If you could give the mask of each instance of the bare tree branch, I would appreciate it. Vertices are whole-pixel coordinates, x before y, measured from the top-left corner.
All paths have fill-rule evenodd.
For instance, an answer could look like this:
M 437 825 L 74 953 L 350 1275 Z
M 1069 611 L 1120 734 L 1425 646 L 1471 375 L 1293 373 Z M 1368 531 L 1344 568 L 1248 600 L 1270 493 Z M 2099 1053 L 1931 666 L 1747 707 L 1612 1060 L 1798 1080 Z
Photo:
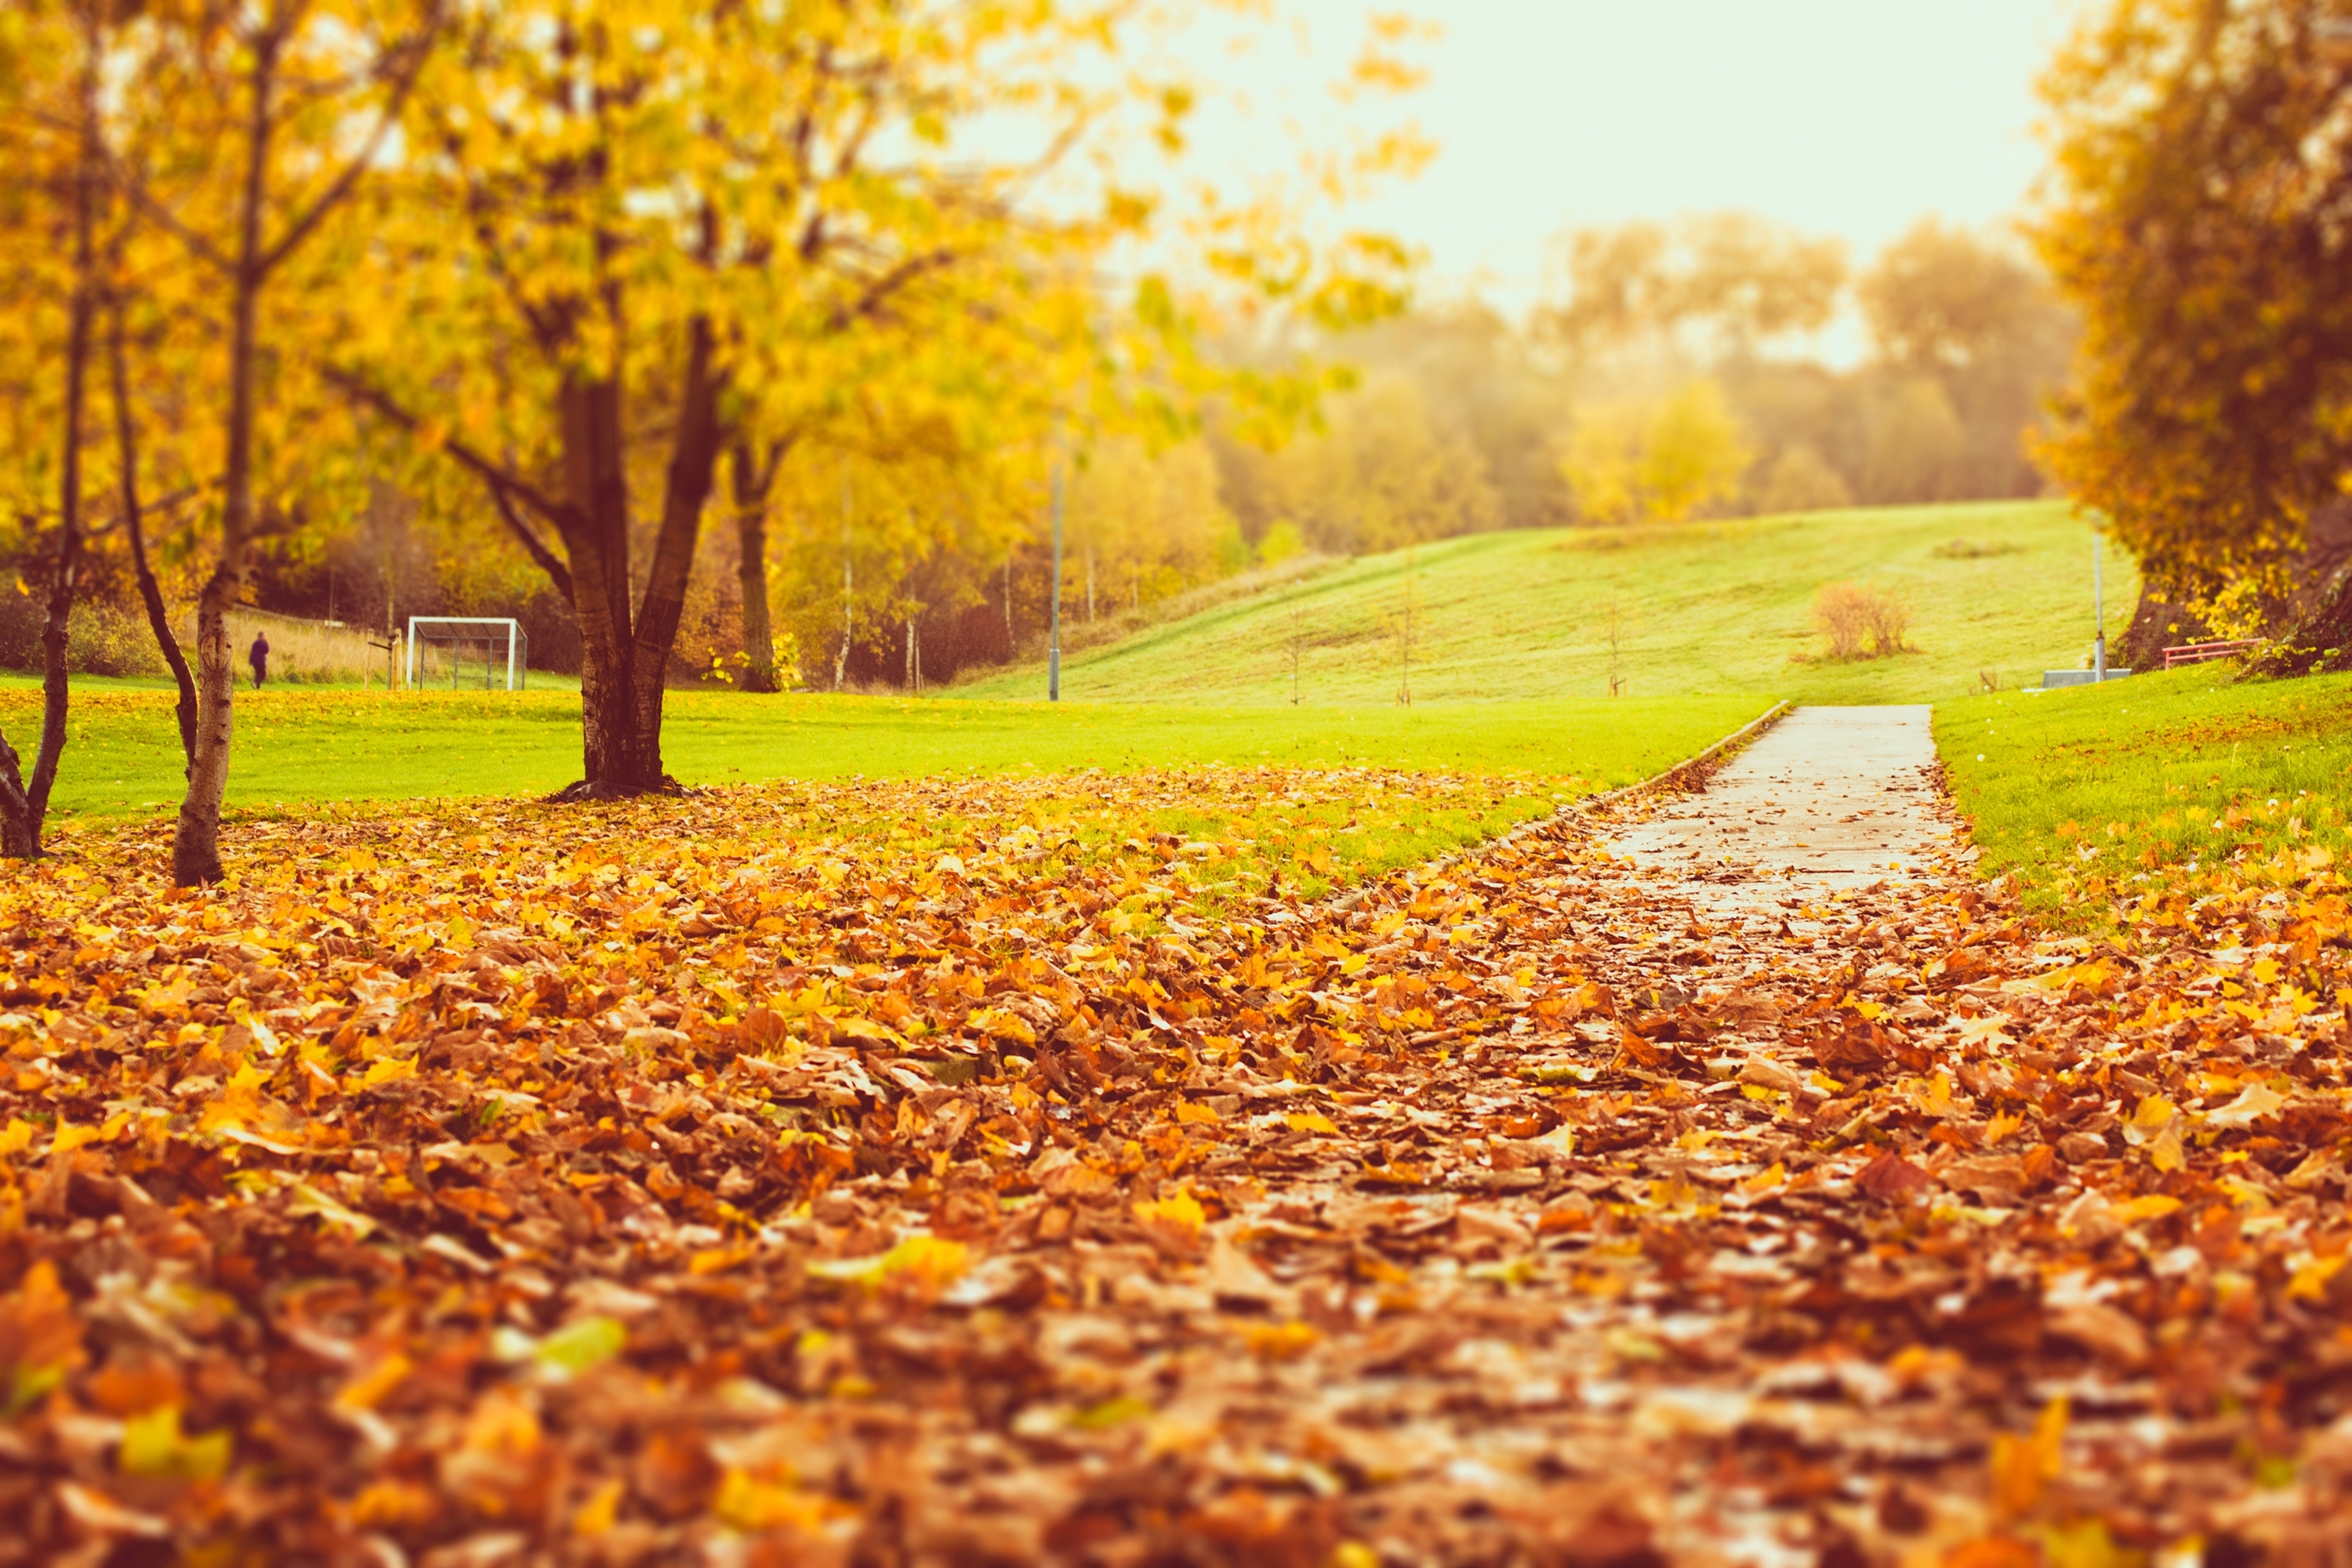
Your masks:
M 338 203 L 347 196 L 374 161 L 431 52 L 432 44 L 440 30 L 442 14 L 439 0 L 433 1 L 416 35 L 402 46 L 387 50 L 382 58 L 387 62 L 406 54 L 394 80 L 392 92 L 365 143 L 315 201 L 258 259 L 256 270 L 264 278 L 307 238 Z
M 456 461 L 495 489 L 522 503 L 562 531 L 572 516 L 571 507 L 552 498 L 518 474 L 460 440 L 446 439 L 441 447 Z M 425 422 L 387 393 L 350 370 L 335 365 L 321 365 L 320 377 L 360 404 L 414 435 Z
M 572 581 L 567 566 L 543 542 L 517 510 L 507 487 L 491 479 L 488 485 L 503 522 L 563 595 L 568 603 L 573 598 Z

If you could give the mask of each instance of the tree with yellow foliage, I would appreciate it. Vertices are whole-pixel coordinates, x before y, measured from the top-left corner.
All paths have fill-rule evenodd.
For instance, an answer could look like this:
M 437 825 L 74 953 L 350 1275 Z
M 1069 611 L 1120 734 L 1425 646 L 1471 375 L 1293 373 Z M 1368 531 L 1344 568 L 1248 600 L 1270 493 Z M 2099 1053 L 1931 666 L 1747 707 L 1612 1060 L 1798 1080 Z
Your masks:
M 1606 524 L 1682 521 L 1711 504 L 1735 495 L 1755 454 L 1715 382 L 1700 379 L 1656 400 L 1608 402 L 1581 410 L 1560 447 L 1560 468 L 1585 521 Z
M 2342 218 L 2352 186 L 2352 68 L 2339 42 L 2340 12 L 2329 0 L 2112 0 L 2084 20 L 2042 81 L 2056 163 L 2034 238 L 2061 290 L 2081 310 L 2084 328 L 2076 379 L 2043 457 L 2081 502 L 2102 510 L 2162 595 L 2219 620 L 2250 626 L 2263 597 L 2290 589 L 2314 509 L 2345 491 L 2352 468 L 2352 241 Z M 2340 581 L 2305 641 L 2313 658 L 2352 638 L 2352 596 Z
M 301 491 L 328 462 L 332 436 L 302 416 L 300 345 L 318 321 L 300 326 L 300 306 L 347 282 L 351 230 L 341 222 L 371 178 L 443 25 L 441 0 L 270 0 L 236 7 L 188 0 L 154 0 L 131 26 L 112 30 L 100 74 L 121 84 L 112 126 L 89 119 L 107 193 L 131 212 L 179 275 L 152 286 L 171 289 L 183 325 L 202 323 L 190 364 L 197 385 L 218 386 L 216 468 L 207 462 L 202 486 L 210 500 L 209 571 L 197 603 L 196 720 L 173 850 L 173 876 L 182 885 L 219 879 L 218 826 L 230 761 L 236 675 L 225 617 L 240 598 L 255 542 L 267 532 L 295 526 Z
M 407 119 L 410 160 L 378 247 L 382 292 L 352 313 L 331 373 L 353 397 L 480 479 L 508 529 L 572 604 L 583 633 L 583 799 L 662 789 L 662 687 L 720 459 L 731 450 L 747 609 L 779 467 L 880 430 L 948 427 L 963 452 L 1041 451 L 1045 438 L 1180 401 L 1200 377 L 1191 307 L 1168 279 L 1147 272 L 1122 311 L 1097 283 L 1109 255 L 1151 226 L 1155 199 L 1102 179 L 1085 200 L 1039 198 L 1048 178 L 1076 175 L 1072 150 L 1133 117 L 1138 95 L 1081 89 L 1089 61 L 1115 55 L 1133 21 L 1123 3 L 1009 8 L 966 0 L 907 12 L 833 0 L 791 0 L 772 7 L 601 0 L 587 5 L 510 4 L 478 9 L 425 79 Z M 1322 252 L 1297 244 L 1278 213 L 1249 205 L 1206 214 L 1198 228 L 1227 288 L 1339 320 L 1388 308 L 1397 252 L 1358 236 Z M 1181 93 L 1139 94 L 1158 137 L 1181 144 Z M 1037 153 L 1009 159 L 977 127 L 1036 122 Z M 642 565 L 638 517 L 656 518 Z

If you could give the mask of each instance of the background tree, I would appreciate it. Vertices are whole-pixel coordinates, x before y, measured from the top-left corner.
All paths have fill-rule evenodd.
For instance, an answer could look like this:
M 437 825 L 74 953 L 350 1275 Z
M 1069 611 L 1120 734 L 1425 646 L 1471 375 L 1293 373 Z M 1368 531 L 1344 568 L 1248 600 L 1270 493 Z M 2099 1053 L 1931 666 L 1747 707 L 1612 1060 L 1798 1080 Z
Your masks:
M 1747 214 L 1732 212 L 1689 216 L 1669 226 L 1646 223 L 1571 231 L 1561 239 L 1563 295 L 1538 313 L 1538 330 L 1580 360 L 1592 361 L 1664 337 L 1711 359 L 1753 353 L 1774 341 L 1820 329 L 1833 317 L 1849 274 L 1842 241 L 1805 236 Z
M 1916 499 L 2015 493 L 2031 489 L 2034 480 L 2023 438 L 2039 419 L 2041 397 L 2062 381 L 2074 342 L 2074 323 L 2042 276 L 2008 243 L 1953 227 L 1930 217 L 1888 246 L 1857 280 L 1856 296 L 1877 351 L 1892 423 L 1923 432 L 1927 423 L 1942 424 L 1919 384 L 1931 378 L 1948 404 L 1954 449 L 1927 465 L 1939 470 L 1933 492 Z M 1886 500 L 1919 488 L 1916 474 L 1906 470 Z
M 1711 214 L 1660 224 L 1573 231 L 1561 240 L 1562 275 L 1530 331 L 1561 357 L 1560 401 L 1591 405 L 1655 398 L 1701 376 L 1715 383 L 1761 455 L 1740 494 L 1716 503 L 1735 510 L 1772 510 L 1765 496 L 1774 475 L 1802 485 L 1807 500 L 1835 493 L 1818 482 L 1824 468 L 1851 499 L 1872 503 L 2033 494 L 2042 484 L 2023 446 L 2043 395 L 2062 378 L 2072 336 L 2071 318 L 2028 260 L 2002 241 L 1926 219 L 1851 277 L 1840 247 L 1738 214 Z M 1874 357 L 1851 370 L 1835 371 L 1806 356 L 1807 341 L 1850 304 L 1858 305 L 1874 339 Z M 1784 470 L 1780 457 L 1803 452 Z
M 220 442 L 218 502 L 211 567 L 197 604 L 197 726 L 174 842 L 173 878 L 183 885 L 219 879 L 218 822 L 229 766 L 236 673 L 226 637 L 226 614 L 239 602 L 256 539 L 297 511 L 299 489 L 320 465 L 315 450 L 295 455 L 286 433 L 298 426 L 306 445 L 326 434 L 302 416 L 293 346 L 304 337 L 280 304 L 349 282 L 342 268 L 318 266 L 320 235 L 372 171 L 441 26 L 438 0 L 275 0 L 255 6 L 215 6 L 187 0 L 152 8 L 133 68 L 137 95 L 170 124 L 171 145 L 144 168 L 113 157 L 109 173 L 142 219 L 173 237 L 208 287 L 203 302 L 215 312 Z
M 1714 382 L 1699 379 L 1659 398 L 1596 405 L 1580 410 L 1560 449 L 1560 469 L 1583 517 L 1596 522 L 1681 521 L 1736 494 L 1754 455 L 1742 427 Z
M 2352 184 L 2347 177 L 2346 68 L 2323 48 L 2320 28 L 2336 12 L 2319 0 L 2231 5 L 2217 0 L 2116 0 L 2084 21 L 2043 79 L 2055 166 L 2033 237 L 2056 284 L 2083 315 L 2083 347 L 2062 426 L 2042 449 L 2054 472 L 2084 504 L 2104 510 L 2157 590 L 2243 628 L 2260 621 L 2263 598 L 2289 592 L 2315 508 L 2340 492 L 2352 458 Z M 2340 584 L 2312 640 L 2340 647 L 2348 631 Z
M 1333 401 L 1321 430 L 1277 452 L 1267 461 L 1261 502 L 1274 517 L 1295 521 L 1310 547 L 1333 554 L 1370 552 L 1496 525 L 1500 505 L 1479 453 L 1465 435 L 1433 419 L 1426 397 L 1417 384 L 1400 374 L 1385 374 Z

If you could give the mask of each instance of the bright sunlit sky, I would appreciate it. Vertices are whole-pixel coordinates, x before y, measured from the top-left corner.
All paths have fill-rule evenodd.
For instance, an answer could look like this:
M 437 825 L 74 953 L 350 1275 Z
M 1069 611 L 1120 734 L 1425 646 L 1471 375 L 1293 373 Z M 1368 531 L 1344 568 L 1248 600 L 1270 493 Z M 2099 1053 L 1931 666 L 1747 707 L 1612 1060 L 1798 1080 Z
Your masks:
M 1514 311 L 1532 302 L 1545 278 L 1550 239 L 1566 226 L 1734 207 L 1848 240 L 1858 262 L 1927 213 L 1974 226 L 1998 223 L 2018 212 L 2041 165 L 2032 82 L 2075 13 L 2071 0 L 1277 0 L 1288 18 L 1248 59 L 1216 68 L 1217 76 L 1247 96 L 1259 130 L 1287 119 L 1316 141 L 1341 132 L 1351 111 L 1335 103 L 1325 84 L 1356 50 L 1368 13 L 1407 11 L 1442 26 L 1442 38 L 1419 49 L 1433 79 L 1409 100 L 1411 114 L 1440 148 L 1435 163 L 1415 182 L 1353 210 L 1354 218 L 1423 247 L 1431 261 L 1426 291 L 1440 297 L 1475 289 Z M 1282 156 L 1273 143 L 1216 130 L 1196 149 L 1209 168 Z

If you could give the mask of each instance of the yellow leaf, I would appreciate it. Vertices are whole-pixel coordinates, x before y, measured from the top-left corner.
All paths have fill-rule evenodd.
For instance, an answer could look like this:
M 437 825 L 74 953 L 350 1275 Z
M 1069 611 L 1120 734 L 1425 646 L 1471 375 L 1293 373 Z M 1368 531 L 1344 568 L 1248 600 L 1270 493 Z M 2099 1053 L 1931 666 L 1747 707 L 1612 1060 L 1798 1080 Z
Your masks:
M 128 1420 L 117 1457 L 118 1468 L 127 1476 L 213 1480 L 226 1473 L 233 1453 L 233 1436 L 226 1429 L 197 1436 L 184 1436 L 181 1429 L 181 1411 L 177 1405 L 166 1405 Z
M 0 1155 L 12 1155 L 23 1152 L 29 1147 L 38 1129 L 37 1124 L 20 1118 L 12 1118 L 5 1130 L 0 1130 Z
M 1286 1125 L 1293 1131 L 1327 1133 L 1337 1133 L 1339 1130 L 1336 1124 L 1320 1112 L 1289 1112 L 1284 1119 Z
M 414 1079 L 415 1075 L 415 1062 L 414 1058 L 379 1058 L 369 1067 L 363 1078 L 363 1086 L 373 1087 L 389 1082 Z
M 53 1155 L 70 1152 L 99 1140 L 101 1130 L 94 1124 L 70 1125 L 61 1122 L 55 1131 L 50 1151 Z
M 625 1482 L 614 1479 L 601 1486 L 573 1515 L 572 1524 L 574 1533 L 584 1536 L 598 1536 L 611 1531 L 617 1522 L 617 1511 L 625 1491 Z
M 2127 1135 L 2134 1142 L 2164 1128 L 2172 1121 L 2177 1109 L 2172 1102 L 2159 1095 L 2148 1095 L 2139 1101 L 2126 1128 Z
M 804 1533 L 816 1531 L 825 1522 L 826 1508 L 824 1497 L 784 1483 L 757 1479 L 740 1468 L 727 1470 L 711 1506 L 713 1513 L 724 1523 L 746 1533 L 792 1528 Z
M 1189 1236 L 1198 1236 L 1206 1222 L 1205 1211 L 1187 1187 L 1179 1187 L 1173 1194 L 1153 1202 L 1139 1202 L 1133 1205 L 1135 1215 L 1146 1224 L 1158 1224 Z
M 2153 1194 L 2132 1198 L 2112 1205 L 2108 1212 L 2115 1218 L 2126 1224 L 2162 1217 L 2177 1211 L 2182 1206 L 2181 1199 L 2169 1194 Z
M 1006 1010 L 985 1009 L 972 1013 L 967 1020 L 968 1026 L 990 1037 L 1012 1040 L 1016 1043 L 1034 1046 L 1036 1042 L 1036 1036 L 1033 1027 L 1018 1015 Z
M 1212 1107 L 1196 1102 L 1185 1101 L 1178 1103 L 1174 1111 L 1174 1118 L 1178 1122 L 1221 1125 L 1221 1118 Z
M 1952 1111 L 1951 1079 L 1939 1068 L 1918 1092 L 1918 1103 L 1921 1110 L 1930 1116 L 1939 1118 L 1948 1117 Z
M 2347 1264 L 2347 1254 L 2339 1254 L 2329 1258 L 2314 1258 L 2297 1269 L 2288 1283 L 2285 1294 L 2291 1299 L 2318 1302 L 2326 1300 L 2327 1283 Z
M 347 1383 L 336 1396 L 335 1404 L 350 1408 L 372 1408 L 403 1381 L 413 1368 L 413 1363 L 405 1355 L 394 1351 Z
M 806 1272 L 816 1278 L 873 1286 L 899 1278 L 908 1278 L 934 1288 L 947 1284 L 966 1268 L 970 1251 L 963 1244 L 922 1234 L 906 1238 L 886 1253 L 866 1258 L 821 1261 L 810 1264 Z
M 2067 1401 L 2063 1395 L 2052 1399 L 2038 1420 L 2031 1436 L 2020 1437 L 2005 1434 L 1996 1436 L 1991 1458 L 1995 1508 L 2002 1517 L 2013 1519 L 2032 1510 L 2048 1485 L 2062 1473 L 2063 1440 L 2068 1418 Z
M 754 1254 L 755 1248 L 747 1244 L 708 1248 L 697 1252 L 688 1258 L 688 1272 L 695 1275 L 709 1275 L 727 1271 L 750 1259 Z
M 294 1215 L 314 1215 L 348 1231 L 354 1238 L 363 1238 L 376 1227 L 376 1221 L 353 1210 L 307 1184 L 298 1184 L 293 1188 L 288 1205 L 288 1214 Z
M 1321 1337 L 1312 1325 L 1298 1321 L 1280 1323 L 1252 1323 L 1243 1332 L 1252 1354 L 1263 1360 L 1282 1361 L 1293 1360 L 1313 1347 Z
M 2240 1129 L 2251 1126 L 2252 1122 L 2273 1114 L 2285 1104 L 2285 1098 L 2263 1082 L 2257 1081 L 2244 1086 L 2234 1100 L 2206 1114 L 2205 1120 L 2210 1124 L 2226 1128 Z
M 618 1321 L 608 1317 L 586 1317 L 562 1327 L 539 1342 L 533 1353 L 543 1365 L 569 1373 L 582 1373 L 620 1353 L 626 1344 L 626 1327 Z

